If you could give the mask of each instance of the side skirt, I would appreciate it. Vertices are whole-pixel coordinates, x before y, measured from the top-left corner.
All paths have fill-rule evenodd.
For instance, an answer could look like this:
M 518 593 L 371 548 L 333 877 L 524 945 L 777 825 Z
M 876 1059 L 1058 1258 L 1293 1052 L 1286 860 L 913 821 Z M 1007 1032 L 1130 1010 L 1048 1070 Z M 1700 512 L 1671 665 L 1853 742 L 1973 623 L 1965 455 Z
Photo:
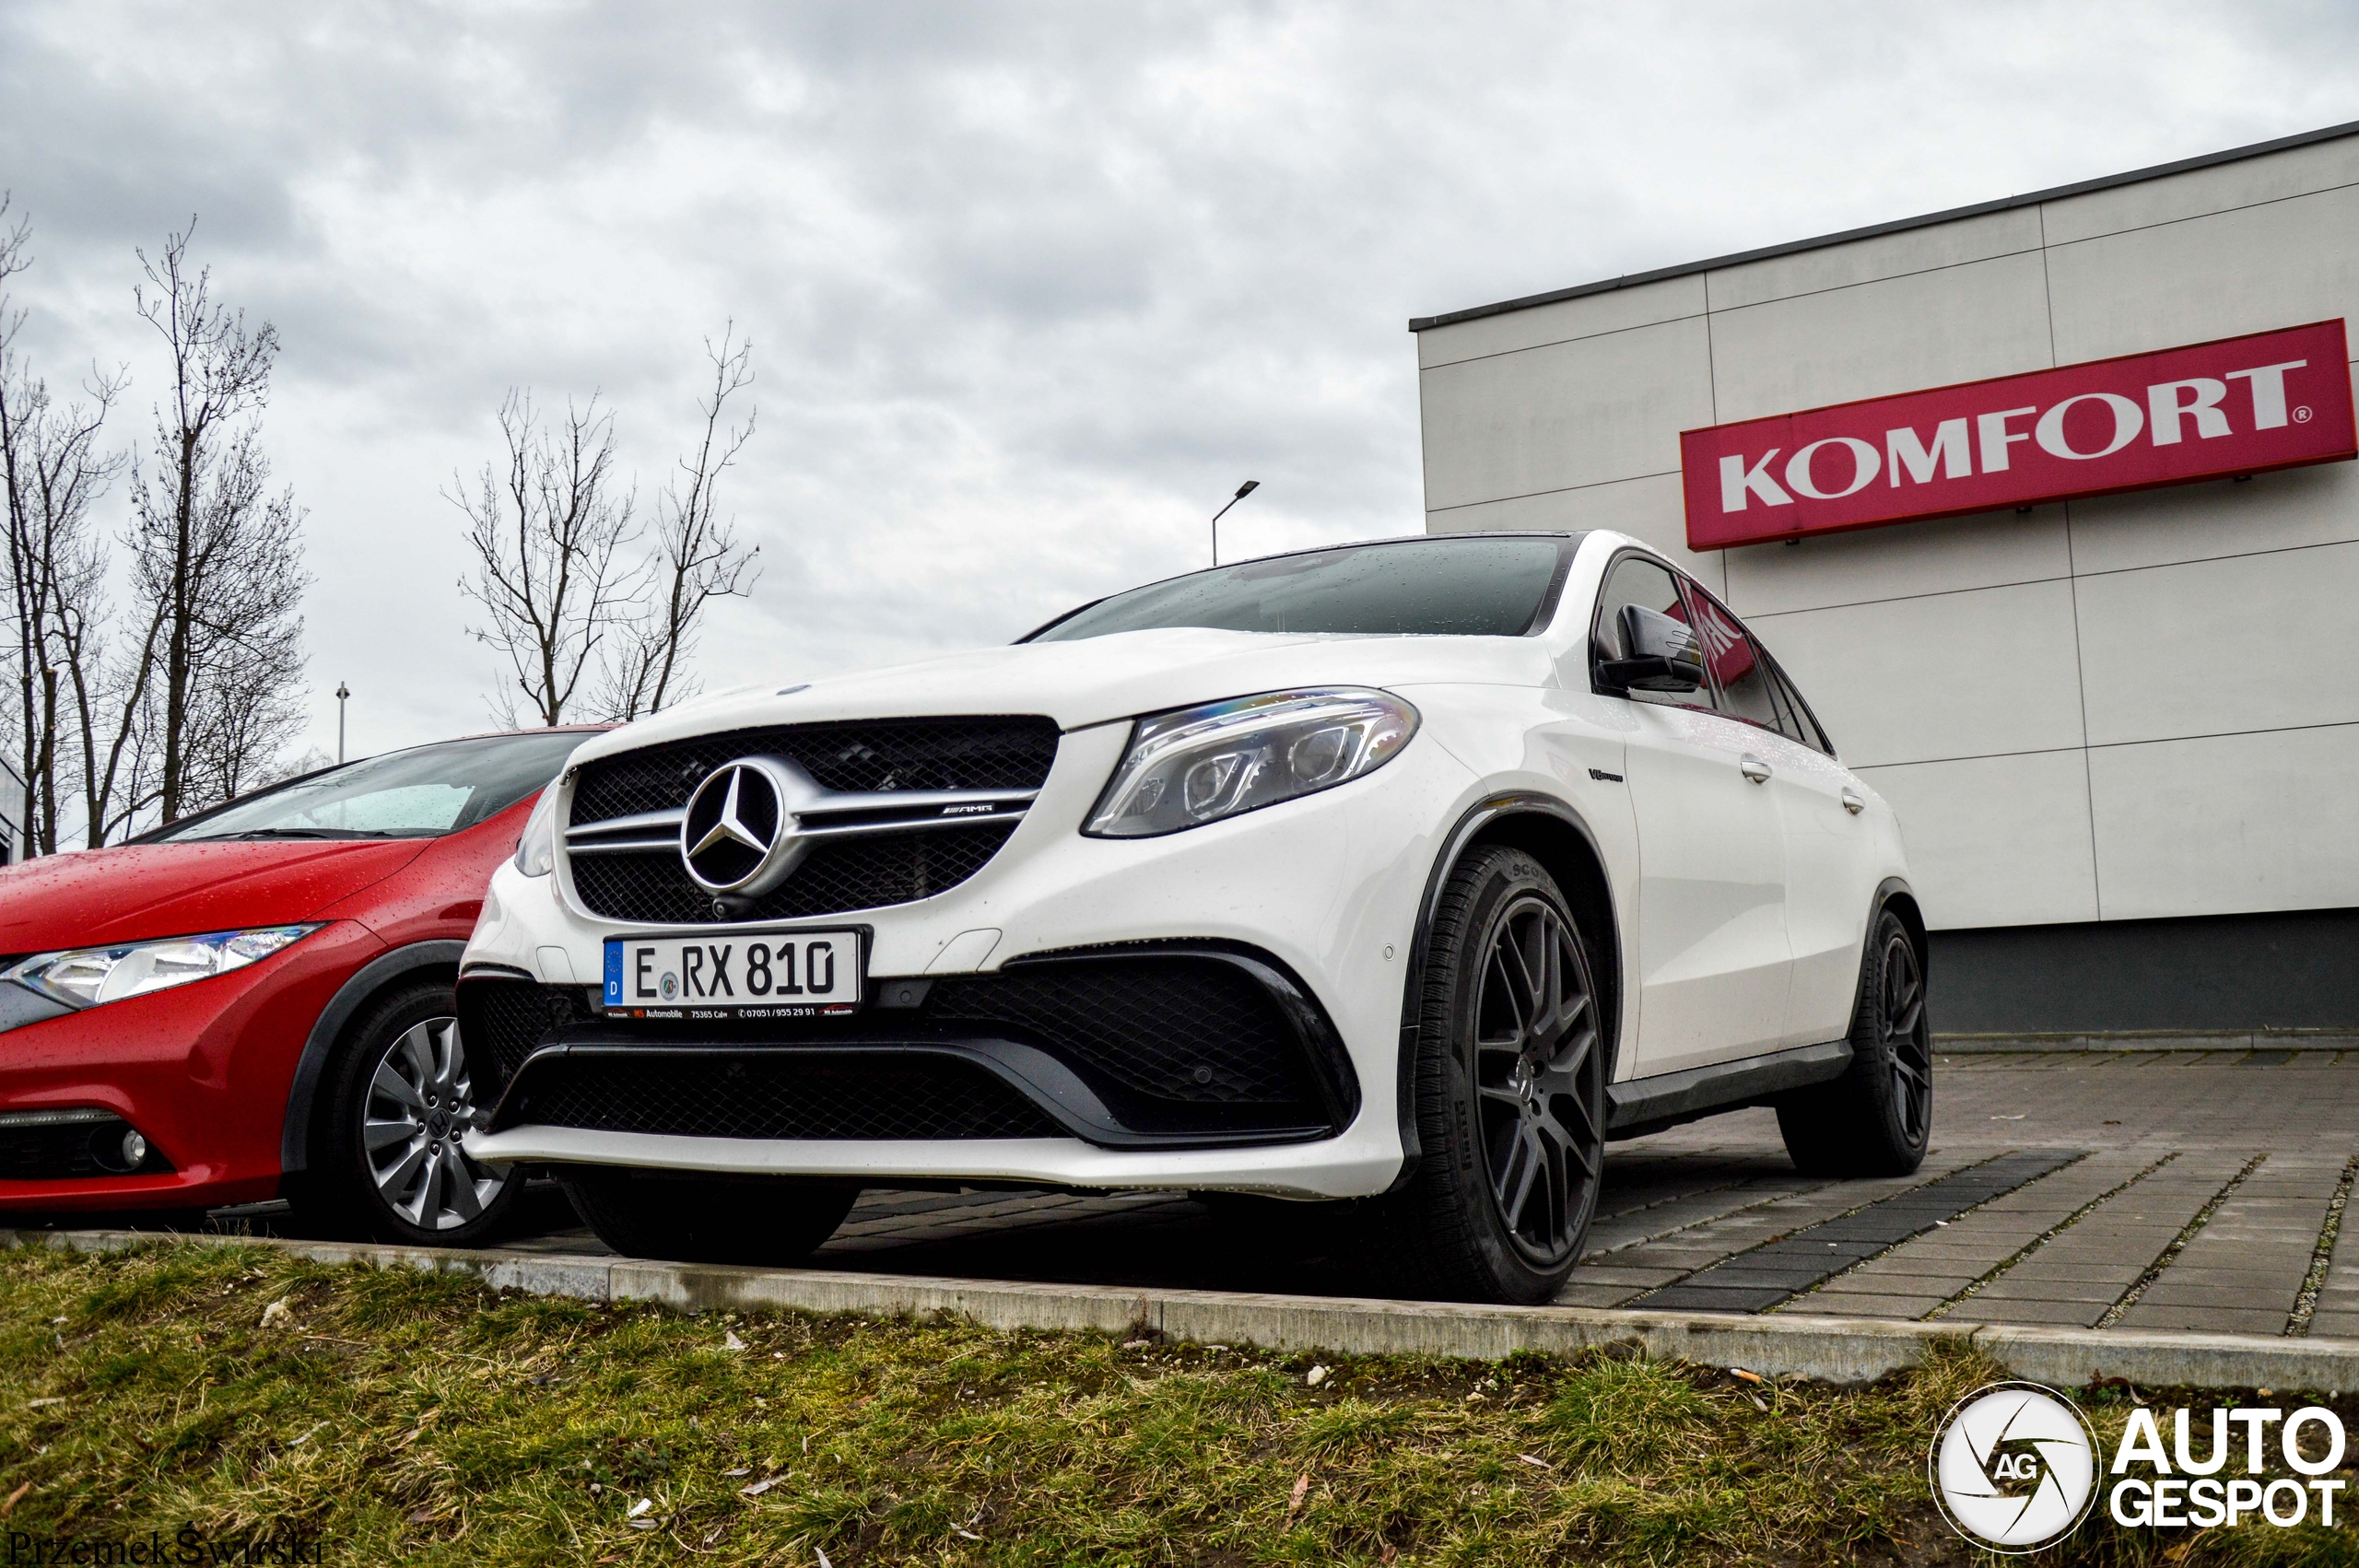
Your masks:
M 1781 1093 L 1839 1078 L 1850 1065 L 1854 1051 L 1847 1039 L 1791 1048 L 1768 1055 L 1609 1084 L 1607 1137 L 1617 1140 L 1642 1136 L 1709 1115 L 1763 1103 Z

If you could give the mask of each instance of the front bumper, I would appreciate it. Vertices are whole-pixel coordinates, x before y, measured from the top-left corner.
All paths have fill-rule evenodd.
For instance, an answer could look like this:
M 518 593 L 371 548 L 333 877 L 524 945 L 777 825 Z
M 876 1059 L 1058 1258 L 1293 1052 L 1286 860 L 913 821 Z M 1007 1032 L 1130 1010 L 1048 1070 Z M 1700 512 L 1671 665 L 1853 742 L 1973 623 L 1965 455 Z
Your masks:
M 1360 1196 L 1385 1190 L 1402 1166 L 1396 1091 L 1402 989 L 1419 899 L 1442 833 L 1472 795 L 1474 777 L 1440 746 L 1422 737 L 1379 772 L 1332 790 L 1161 838 L 1121 841 L 1085 838 L 1077 830 L 1124 748 L 1130 726 L 1116 723 L 1066 734 L 1042 793 L 998 855 L 966 883 L 920 902 L 780 925 L 868 927 L 872 993 L 889 993 L 892 978 L 1008 973 L 1018 961 L 1137 942 L 1250 949 L 1297 981 L 1325 1021 L 1356 1098 L 1332 1126 L 1212 1147 L 1203 1140 L 1109 1140 L 1070 1117 L 1054 1130 L 1076 1136 L 889 1139 L 685 1137 L 521 1121 L 468 1136 L 466 1148 L 477 1160 L 589 1163 L 703 1171 L 846 1176 L 870 1180 L 1015 1180 L 1097 1188 L 1186 1187 L 1318 1197 Z M 469 976 L 499 973 L 581 989 L 602 971 L 604 939 L 650 930 L 593 918 L 568 895 L 563 873 L 530 880 L 503 867 L 463 964 Z
M 94 1166 L 86 1174 L 31 1180 L 0 1174 L 0 1212 L 185 1208 L 263 1200 L 277 1194 L 282 1124 L 294 1071 L 310 1030 L 345 977 L 384 949 L 381 942 L 355 921 L 325 926 L 272 957 L 229 974 L 0 1031 L 0 1165 L 16 1120 L 20 1169 L 53 1170 L 53 1158 L 76 1155 L 37 1114 L 78 1111 L 107 1112 L 144 1136 L 153 1154 L 138 1171 L 122 1175 Z

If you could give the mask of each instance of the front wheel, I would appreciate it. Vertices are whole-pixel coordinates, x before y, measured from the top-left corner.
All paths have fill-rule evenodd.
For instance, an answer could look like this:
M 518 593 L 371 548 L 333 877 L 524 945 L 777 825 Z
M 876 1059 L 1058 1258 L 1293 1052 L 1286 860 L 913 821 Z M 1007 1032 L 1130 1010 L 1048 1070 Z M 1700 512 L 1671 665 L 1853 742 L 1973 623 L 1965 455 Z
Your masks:
M 1931 1055 L 1922 962 L 1913 940 L 1896 914 L 1881 910 L 1869 933 L 1851 1036 L 1853 1060 L 1842 1078 L 1786 1094 L 1777 1106 L 1780 1129 L 1795 1166 L 1805 1173 L 1843 1176 L 1899 1176 L 1915 1172 L 1927 1153 L 1931 1119 Z
M 450 986 L 427 980 L 379 1000 L 355 1026 L 328 1071 L 319 1158 L 295 1198 L 335 1230 L 414 1245 L 470 1246 L 483 1245 L 504 1221 L 522 1184 L 505 1167 L 480 1165 L 467 1156 L 459 1141 L 475 1122 L 478 1108 Z
M 1396 1286 L 1432 1298 L 1538 1304 L 1552 1300 L 1576 1265 L 1601 1187 L 1604 1146 L 1606 1044 L 1585 942 L 1561 891 L 1544 868 L 1521 850 L 1492 846 L 1473 851 L 1451 873 L 1438 905 L 1426 949 L 1414 1073 L 1420 1163 L 1406 1185 L 1377 1207 L 1380 1234 L 1391 1236 Z
M 618 1168 L 579 1166 L 559 1170 L 557 1178 L 582 1221 L 608 1248 L 625 1257 L 672 1261 L 784 1266 L 802 1261 L 835 1232 L 859 1196 L 858 1187 L 816 1179 L 681 1176 Z

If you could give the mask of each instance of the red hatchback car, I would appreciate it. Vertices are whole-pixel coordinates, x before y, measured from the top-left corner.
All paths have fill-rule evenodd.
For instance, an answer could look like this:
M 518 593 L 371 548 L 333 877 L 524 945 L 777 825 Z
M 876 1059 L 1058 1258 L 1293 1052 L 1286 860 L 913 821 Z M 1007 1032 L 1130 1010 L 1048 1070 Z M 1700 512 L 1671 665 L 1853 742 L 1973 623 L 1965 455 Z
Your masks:
M 120 847 L 48 857 L 0 871 L 0 1211 L 197 1208 L 287 1197 L 314 1223 L 395 1240 L 466 1246 L 496 1226 L 522 1184 L 466 1160 L 458 1141 L 476 1111 L 453 1014 L 457 965 L 495 866 L 514 849 L 532 802 L 589 731 L 573 728 L 473 738 L 401 751 L 314 773 L 181 821 Z

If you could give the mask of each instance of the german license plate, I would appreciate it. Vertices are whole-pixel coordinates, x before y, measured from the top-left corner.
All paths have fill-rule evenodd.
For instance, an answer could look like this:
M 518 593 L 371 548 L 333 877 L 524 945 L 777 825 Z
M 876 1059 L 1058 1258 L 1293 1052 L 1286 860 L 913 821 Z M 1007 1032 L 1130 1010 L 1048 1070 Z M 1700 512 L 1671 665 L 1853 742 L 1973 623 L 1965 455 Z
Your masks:
M 863 999 L 863 968 L 861 932 L 851 930 L 745 933 L 713 937 L 634 937 L 607 939 L 604 944 L 604 1003 L 607 1008 L 651 1016 L 786 1017 L 854 1012 Z

